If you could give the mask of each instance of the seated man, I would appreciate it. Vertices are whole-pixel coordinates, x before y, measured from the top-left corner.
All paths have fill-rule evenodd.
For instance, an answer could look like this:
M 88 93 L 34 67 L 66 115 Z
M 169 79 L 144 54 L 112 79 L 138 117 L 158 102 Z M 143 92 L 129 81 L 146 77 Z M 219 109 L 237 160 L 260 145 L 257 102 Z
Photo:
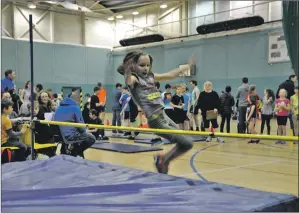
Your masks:
M 78 156 L 84 157 L 83 152 L 88 148 L 94 144 L 96 140 L 94 136 L 90 133 L 87 132 L 86 128 L 75 127 L 69 126 L 60 126 L 60 131 L 61 133 L 69 143 L 74 145 L 74 147 L 71 151 L 71 155 L 74 156 L 80 155 Z M 56 121 L 65 122 L 84 123 L 82 113 L 79 106 L 76 101 L 70 98 L 66 98 L 66 99 L 60 102 L 60 106 L 56 109 L 56 112 L 54 116 L 54 120 Z M 71 142 L 74 141 L 83 141 L 78 144 L 75 144 Z
M 2 147 L 6 147 L 13 146 L 20 148 L 24 153 L 24 154 L 20 160 L 26 160 L 27 156 L 31 153 L 28 152 L 30 151 L 24 143 L 19 142 L 19 137 L 24 134 L 27 128 L 24 124 L 23 127 L 20 132 L 17 132 L 13 131 L 12 125 L 12 121 L 8 117 L 11 113 L 13 109 L 12 106 L 13 106 L 13 102 L 9 100 L 4 99 L 1 103 L 1 113 L 2 111 L 1 120 L 1 141 Z

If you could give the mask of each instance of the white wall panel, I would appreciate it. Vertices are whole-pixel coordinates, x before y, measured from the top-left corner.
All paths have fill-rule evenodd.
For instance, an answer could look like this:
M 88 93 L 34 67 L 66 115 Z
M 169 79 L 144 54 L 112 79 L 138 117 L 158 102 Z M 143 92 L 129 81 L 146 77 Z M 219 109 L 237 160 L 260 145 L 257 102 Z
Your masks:
M 157 25 L 158 23 L 159 12 L 159 8 L 157 6 L 153 8 L 147 10 L 147 24 L 148 26 Z
M 15 37 L 18 38 L 24 38 L 29 39 L 29 25 L 28 21 L 23 17 L 25 16 L 29 21 L 29 15 L 32 14 L 33 23 L 36 23 L 46 11 L 42 10 L 36 9 L 33 10 L 25 7 L 17 6 L 14 12 L 15 26 L 15 33 L 16 33 Z M 34 29 L 33 33 L 33 36 L 35 40 L 46 40 L 50 41 L 50 13 L 48 12 L 41 21 L 37 24 L 36 24 L 35 29 L 41 34 L 38 34 Z M 27 31 L 26 35 L 24 33 Z
M 252 8 L 253 1 L 230 1 L 230 9 L 233 11 L 230 11 L 230 18 L 234 19 L 239 18 L 241 18 L 251 16 L 253 15 L 253 6 Z M 234 9 L 236 10 L 233 10 Z
M 282 2 L 280 1 L 273 1 L 275 2 L 271 2 L 270 5 L 269 9 L 270 11 L 269 15 L 270 20 L 268 21 L 274 21 L 282 19 Z
M 115 45 L 119 45 L 119 40 L 121 40 L 125 38 L 131 37 L 133 34 L 133 23 L 132 16 L 128 17 L 118 21 L 116 21 L 115 30 Z
M 177 20 L 180 20 L 180 9 L 176 9 L 176 10 L 166 16 L 161 19 L 160 19 L 159 32 L 165 36 L 166 37 L 174 37 L 179 36 L 180 32 L 180 22 Z
M 82 40 L 81 31 L 82 33 L 81 17 L 77 15 L 66 14 L 62 13 L 53 13 L 54 19 L 54 41 L 60 43 L 65 43 L 82 44 Z
M 221 22 L 229 19 L 230 13 L 231 12 L 226 12 L 224 11 L 229 11 L 230 9 L 230 2 L 228 1 L 215 1 L 215 22 Z
M 1 21 L 2 27 L 1 25 L 2 32 L 2 36 L 4 36 L 9 37 L 13 35 L 13 26 L 12 28 L 13 20 L 13 9 L 11 5 L 7 5 L 9 6 L 3 11 L 2 10 L 1 17 Z M 4 30 L 5 29 L 8 33 L 9 35 L 6 34 Z M 3 6 L 2 7 L 3 9 Z
M 255 1 L 254 4 L 255 2 L 254 9 L 254 15 L 258 15 L 262 17 L 265 21 L 265 22 L 269 21 L 268 18 L 268 5 L 269 5 L 267 1 Z
M 214 13 L 214 2 L 212 1 L 197 1 L 196 8 L 196 16 L 206 16 L 203 18 L 198 19 L 198 23 L 197 24 L 199 25 L 213 23 L 214 21 L 214 15 L 209 15 Z
M 114 35 L 113 22 L 104 20 L 102 20 L 95 18 L 93 18 L 89 17 L 85 19 L 85 28 L 86 32 L 85 36 L 87 45 L 106 46 L 113 46 L 114 42 L 113 37 L 114 39 Z
M 132 16 L 132 19 L 134 24 L 133 31 L 133 35 L 136 36 L 146 35 L 147 33 L 146 29 L 144 29 L 148 26 L 147 23 L 147 14 L 145 10 L 144 12 L 139 14 L 140 15 Z

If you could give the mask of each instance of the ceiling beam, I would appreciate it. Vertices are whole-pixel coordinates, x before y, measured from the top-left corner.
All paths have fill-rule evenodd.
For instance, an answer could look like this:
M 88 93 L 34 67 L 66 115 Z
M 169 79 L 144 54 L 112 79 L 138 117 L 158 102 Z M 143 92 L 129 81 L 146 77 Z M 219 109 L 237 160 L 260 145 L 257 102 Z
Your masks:
M 106 10 L 121 9 L 134 7 L 145 6 L 151 5 L 156 3 L 148 2 L 146 3 L 141 3 L 135 4 L 125 5 L 112 7 L 106 8 L 105 7 L 101 9 L 93 10 L 91 11 L 95 12 L 102 11 L 102 10 Z

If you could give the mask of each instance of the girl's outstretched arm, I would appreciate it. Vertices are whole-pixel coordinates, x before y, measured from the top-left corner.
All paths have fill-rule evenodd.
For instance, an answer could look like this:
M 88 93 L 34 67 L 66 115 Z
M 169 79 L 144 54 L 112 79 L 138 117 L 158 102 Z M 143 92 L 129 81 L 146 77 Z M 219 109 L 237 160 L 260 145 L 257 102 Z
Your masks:
M 189 67 L 179 68 L 177 68 L 166 73 L 160 74 L 156 74 L 155 72 L 155 81 L 166 81 L 171 80 L 175 78 L 181 74 L 182 74 L 187 71 L 187 70 L 191 68 L 191 66 L 195 64 L 195 56 L 193 55 L 189 61 L 188 63 Z

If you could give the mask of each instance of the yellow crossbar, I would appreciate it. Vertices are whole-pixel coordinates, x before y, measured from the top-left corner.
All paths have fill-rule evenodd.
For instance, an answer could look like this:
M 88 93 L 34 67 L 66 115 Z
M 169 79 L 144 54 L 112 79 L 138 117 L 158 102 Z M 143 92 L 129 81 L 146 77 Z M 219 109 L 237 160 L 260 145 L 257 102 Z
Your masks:
M 181 130 L 177 130 L 159 129 L 145 128 L 125 127 L 113 126 L 101 125 L 87 124 L 77 123 L 67 122 L 47 121 L 41 120 L 37 121 L 36 119 L 36 122 L 41 122 L 39 123 L 46 124 L 64 126 L 83 127 L 103 129 L 116 130 L 123 130 L 130 131 L 145 132 L 149 133 L 166 134 L 174 134 L 193 135 L 208 136 L 212 135 L 216 137 L 242 138 L 252 139 L 273 140 L 294 141 L 298 141 L 298 136 L 286 136 L 268 135 L 248 134 L 228 133 L 224 133 L 214 132 L 216 133 L 208 132 L 191 131 Z

